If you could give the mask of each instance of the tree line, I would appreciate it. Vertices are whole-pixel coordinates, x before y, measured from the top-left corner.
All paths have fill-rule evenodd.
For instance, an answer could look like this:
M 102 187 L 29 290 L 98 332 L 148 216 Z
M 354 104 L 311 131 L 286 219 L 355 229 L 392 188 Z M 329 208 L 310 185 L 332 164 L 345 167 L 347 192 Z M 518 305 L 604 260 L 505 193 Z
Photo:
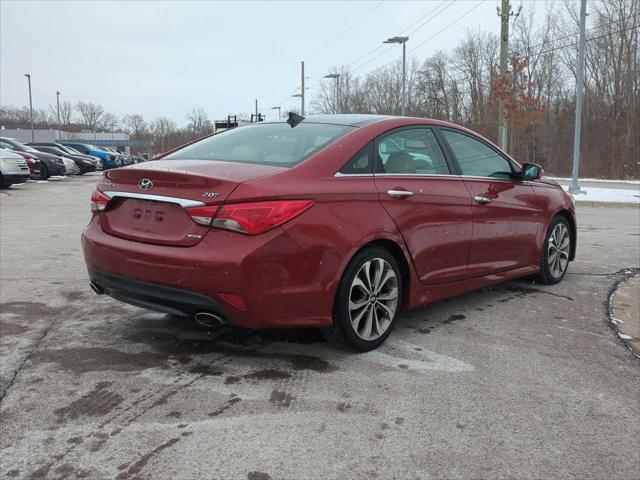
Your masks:
M 570 175 L 573 147 L 575 100 L 575 81 L 579 24 L 579 3 L 546 3 L 543 19 L 535 21 L 533 8 L 527 6 L 511 25 L 509 72 L 503 78 L 498 73 L 499 37 L 492 31 L 468 31 L 460 43 L 423 59 L 411 58 L 407 63 L 407 115 L 436 118 L 467 126 L 492 140 L 497 141 L 498 99 L 502 98 L 509 129 L 508 152 L 520 161 L 541 163 L 548 172 L 558 175 Z M 636 0 L 589 1 L 586 39 L 581 154 L 581 175 L 605 178 L 640 178 L 640 108 L 639 35 L 640 3 Z M 318 112 L 369 113 L 399 115 L 401 110 L 402 72 L 400 61 L 363 75 L 356 75 L 357 67 L 334 67 L 331 72 L 339 74 L 340 104 L 336 105 L 335 79 L 323 82 L 313 105 Z
M 61 129 L 70 132 L 78 132 L 84 130 L 101 133 L 107 132 L 128 133 L 132 140 L 136 140 L 146 144 L 155 152 L 161 152 L 208 134 L 214 131 L 213 123 L 202 108 L 194 108 L 184 117 L 187 121 L 186 125 L 180 127 L 172 120 L 164 116 L 159 116 L 152 120 L 145 119 L 143 115 L 135 113 L 119 116 L 106 110 L 100 105 L 92 102 L 80 101 L 74 104 L 69 101 L 60 102 L 60 116 L 59 120 Z M 28 107 L 0 106 L 0 125 L 6 128 L 30 128 L 30 112 Z M 55 129 L 58 125 L 58 113 L 57 106 L 49 105 L 48 108 L 38 108 L 33 111 L 34 128 L 41 129 Z M 133 150 L 147 151 L 147 147 L 140 147 Z

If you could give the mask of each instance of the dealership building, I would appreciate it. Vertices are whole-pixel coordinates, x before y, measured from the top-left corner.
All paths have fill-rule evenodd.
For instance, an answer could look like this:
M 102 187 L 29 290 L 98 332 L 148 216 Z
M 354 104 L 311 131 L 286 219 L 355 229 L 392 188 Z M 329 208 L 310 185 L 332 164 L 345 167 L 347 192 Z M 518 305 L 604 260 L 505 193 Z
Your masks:
M 67 140 L 96 145 L 97 146 L 114 148 L 119 151 L 130 153 L 130 147 L 147 147 L 147 142 L 142 141 L 130 140 L 129 134 L 123 133 L 98 133 L 89 131 L 73 132 L 69 132 L 52 129 L 34 129 L 33 136 L 36 142 L 55 142 L 59 140 Z M 2 128 L 0 131 L 0 136 L 14 139 L 22 143 L 27 143 L 32 142 L 32 131 L 29 129 L 8 129 Z

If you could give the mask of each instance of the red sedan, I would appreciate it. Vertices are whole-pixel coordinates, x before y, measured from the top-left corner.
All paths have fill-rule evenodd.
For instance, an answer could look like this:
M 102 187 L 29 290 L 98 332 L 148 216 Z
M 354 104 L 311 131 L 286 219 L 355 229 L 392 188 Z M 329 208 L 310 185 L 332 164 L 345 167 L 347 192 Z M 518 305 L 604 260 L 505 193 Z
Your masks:
M 206 324 L 229 323 L 248 328 L 321 327 L 329 338 L 355 350 L 364 351 L 377 347 L 388 337 L 400 311 L 519 277 L 536 275 L 540 283 L 551 284 L 561 281 L 576 250 L 575 204 L 557 183 L 542 177 L 542 168 L 533 164 L 520 165 L 490 142 L 466 128 L 435 120 L 367 115 L 291 116 L 287 122 L 267 122 L 239 127 L 192 143 L 155 161 L 105 172 L 91 198 L 93 217 L 83 233 L 82 242 L 92 288 L 124 302 L 154 310 L 193 317 Z

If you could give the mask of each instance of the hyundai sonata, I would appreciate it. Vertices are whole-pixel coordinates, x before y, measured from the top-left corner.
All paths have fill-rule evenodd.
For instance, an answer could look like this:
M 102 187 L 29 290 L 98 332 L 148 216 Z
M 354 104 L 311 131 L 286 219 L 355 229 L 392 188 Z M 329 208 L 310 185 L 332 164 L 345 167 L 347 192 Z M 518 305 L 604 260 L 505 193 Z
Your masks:
M 541 283 L 553 284 L 561 281 L 576 250 L 575 206 L 570 196 L 556 183 L 543 177 L 543 170 L 535 164 L 519 164 L 486 139 L 465 128 L 438 120 L 364 115 L 298 116 L 290 113 L 289 120 L 246 125 L 205 138 L 173 151 L 159 160 L 106 172 L 91 197 L 92 218 L 81 239 L 93 290 L 144 308 L 195 318 L 204 323 L 227 323 L 254 329 L 285 327 L 320 327 L 328 338 L 358 352 L 375 348 L 388 337 L 400 311 L 515 278 L 535 275 Z

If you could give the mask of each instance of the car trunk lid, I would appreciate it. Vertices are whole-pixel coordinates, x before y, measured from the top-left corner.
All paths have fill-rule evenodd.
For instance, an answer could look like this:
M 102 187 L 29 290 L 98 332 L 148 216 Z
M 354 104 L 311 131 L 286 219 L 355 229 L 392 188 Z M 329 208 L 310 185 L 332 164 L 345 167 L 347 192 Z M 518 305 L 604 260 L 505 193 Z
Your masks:
M 102 229 L 109 234 L 135 241 L 163 245 L 188 247 L 198 244 L 209 230 L 209 226 L 196 223 L 185 209 L 202 206 L 215 206 L 221 204 L 239 184 L 251 179 L 281 171 L 281 167 L 213 161 L 179 160 L 160 160 L 105 172 L 105 178 L 99 185 L 99 190 L 112 200 L 102 215 Z

